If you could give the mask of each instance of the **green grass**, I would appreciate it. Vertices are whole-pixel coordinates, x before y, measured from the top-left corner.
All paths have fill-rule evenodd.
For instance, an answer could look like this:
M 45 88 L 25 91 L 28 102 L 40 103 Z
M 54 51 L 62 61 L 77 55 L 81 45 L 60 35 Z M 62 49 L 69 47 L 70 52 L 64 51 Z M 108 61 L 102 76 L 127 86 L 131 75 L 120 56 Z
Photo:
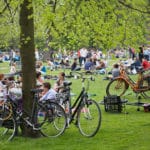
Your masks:
M 127 114 L 123 112 L 119 114 L 120 113 L 109 113 L 104 111 L 104 106 L 100 105 L 102 113 L 102 122 L 100 130 L 95 137 L 91 138 L 87 138 L 82 136 L 79 132 L 77 128 L 72 124 L 68 130 L 67 128 L 65 132 L 62 136 L 55 138 L 41 138 L 35 139 L 20 137 L 15 137 L 13 141 L 7 142 L 1 139 L 0 142 L 0 150 L 13 150 L 17 149 L 30 150 L 45 150 L 49 149 L 58 150 L 135 150 L 133 149 L 142 150 L 149 150 L 150 132 L 150 114 L 144 112 L 143 107 L 141 107 L 140 111 L 137 111 L 137 107 L 128 105 L 126 106 L 126 110 Z M 95 92 L 96 96 L 92 98 L 98 102 L 102 100 L 105 95 L 105 91 L 108 81 L 103 79 L 103 75 L 98 75 L 95 81 L 91 82 L 89 92 L 94 94 Z M 79 80 L 72 79 L 73 84 L 72 87 L 72 93 L 78 94 L 81 89 L 81 81 Z M 132 94 L 125 97 L 130 102 L 137 101 L 134 92 L 133 94 L 130 89 L 128 92 Z M 0 67 L 5 66 L 7 67 L 7 64 L 0 64 Z M 147 100 L 142 99 L 142 102 L 145 102 Z M 6 69 L 5 73 L 9 71 Z M 53 83 L 55 81 L 49 81 Z

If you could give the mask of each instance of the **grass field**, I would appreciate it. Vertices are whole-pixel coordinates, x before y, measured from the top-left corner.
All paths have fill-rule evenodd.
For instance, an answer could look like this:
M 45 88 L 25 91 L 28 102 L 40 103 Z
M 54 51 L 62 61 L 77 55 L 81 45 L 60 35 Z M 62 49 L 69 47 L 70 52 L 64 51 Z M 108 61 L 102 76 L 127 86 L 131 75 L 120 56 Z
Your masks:
M 79 132 L 77 128 L 72 124 L 65 132 L 62 136 L 55 138 L 41 138 L 35 139 L 20 137 L 15 137 L 13 141 L 10 142 L 4 141 L 1 137 L 0 142 L 0 150 L 21 150 L 19 149 L 28 150 L 45 150 L 49 149 L 56 150 L 135 150 L 133 149 L 142 150 L 149 150 L 150 134 L 149 136 L 150 130 L 150 113 L 145 113 L 142 106 L 138 112 L 137 110 L 137 106 L 133 106 L 127 105 L 126 108 L 126 112 L 118 113 L 109 113 L 104 111 L 104 106 L 100 105 L 102 113 L 102 122 L 100 130 L 95 137 L 91 138 L 87 138 L 82 136 Z M 91 82 L 89 92 L 97 95 L 92 98 L 99 102 L 100 102 L 106 94 L 105 95 L 105 90 L 107 85 L 109 81 L 103 79 L 104 75 L 97 75 L 95 81 Z M 78 94 L 81 89 L 81 80 L 72 79 L 73 84 L 72 87 L 72 93 Z M 129 102 L 133 102 L 137 100 L 134 93 L 133 93 L 129 89 L 128 93 L 132 93 L 129 95 L 127 94 L 124 98 L 128 99 Z M 8 73 L 8 64 L 1 63 L 0 66 L 0 73 L 3 72 Z M 145 100 L 142 97 L 142 103 L 150 100 Z M 49 81 L 53 83 L 55 81 Z

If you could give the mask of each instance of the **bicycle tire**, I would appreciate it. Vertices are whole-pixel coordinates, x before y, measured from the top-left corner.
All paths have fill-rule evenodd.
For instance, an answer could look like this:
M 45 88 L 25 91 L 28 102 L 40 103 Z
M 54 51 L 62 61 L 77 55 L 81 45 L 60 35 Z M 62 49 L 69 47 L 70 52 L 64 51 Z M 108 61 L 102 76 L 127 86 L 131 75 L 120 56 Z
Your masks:
M 128 88 L 127 83 L 125 82 L 126 81 L 121 78 L 117 78 L 109 82 L 106 88 L 106 92 L 107 96 L 113 95 L 122 96 L 123 96 L 126 91 Z
M 11 141 L 14 137 L 16 133 L 17 125 L 15 120 L 14 117 L 13 117 L 9 118 L 10 119 L 3 121 L 5 120 L 2 121 L 1 119 L 0 124 L 0 140 L 3 139 L 4 140 Z
M 148 76 L 143 79 L 141 87 L 142 87 L 147 90 L 143 91 L 145 92 L 142 92 L 142 96 L 143 94 L 144 98 L 148 98 L 149 100 L 150 96 L 150 76 Z
M 64 132 L 66 128 L 67 119 L 66 116 L 64 109 L 58 104 L 53 102 L 50 102 L 44 106 L 45 108 L 43 109 L 42 107 L 42 111 L 44 111 L 42 115 L 38 115 L 38 123 L 40 123 L 40 128 L 41 128 L 40 130 L 42 135 L 48 137 L 57 137 L 64 133 Z
M 92 137 L 96 135 L 96 134 L 99 130 L 101 125 L 101 111 L 99 106 L 96 101 L 92 100 L 87 100 L 87 102 L 81 107 L 80 108 L 77 114 L 77 125 L 81 134 L 84 136 L 88 137 Z
M 2 102 L 0 106 L 0 120 L 3 121 L 8 120 L 12 115 L 12 107 L 11 103 L 7 102 Z

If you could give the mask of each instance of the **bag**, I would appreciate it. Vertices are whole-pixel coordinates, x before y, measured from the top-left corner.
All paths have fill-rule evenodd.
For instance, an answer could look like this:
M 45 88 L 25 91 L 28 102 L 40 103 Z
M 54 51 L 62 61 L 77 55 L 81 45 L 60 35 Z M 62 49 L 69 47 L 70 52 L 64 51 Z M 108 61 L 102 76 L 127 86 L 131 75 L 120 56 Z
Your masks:
M 104 97 L 104 107 L 106 112 L 109 112 L 107 111 L 112 112 L 122 112 L 122 102 L 120 96 L 114 95 L 109 95 L 111 96 Z
M 145 113 L 146 112 L 150 112 L 150 104 L 144 104 L 143 106 L 144 108 Z
M 135 66 L 132 71 L 133 74 L 136 74 L 137 72 L 135 68 Z

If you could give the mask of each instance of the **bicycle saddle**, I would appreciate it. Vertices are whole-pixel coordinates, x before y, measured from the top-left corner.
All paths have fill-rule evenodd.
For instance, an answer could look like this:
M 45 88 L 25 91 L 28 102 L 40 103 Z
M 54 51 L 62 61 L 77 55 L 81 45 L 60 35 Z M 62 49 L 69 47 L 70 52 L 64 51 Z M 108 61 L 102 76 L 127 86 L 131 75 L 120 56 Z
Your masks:
M 37 89 L 39 88 L 35 89 L 31 89 L 30 91 L 33 93 L 39 93 L 43 91 L 43 89 Z

